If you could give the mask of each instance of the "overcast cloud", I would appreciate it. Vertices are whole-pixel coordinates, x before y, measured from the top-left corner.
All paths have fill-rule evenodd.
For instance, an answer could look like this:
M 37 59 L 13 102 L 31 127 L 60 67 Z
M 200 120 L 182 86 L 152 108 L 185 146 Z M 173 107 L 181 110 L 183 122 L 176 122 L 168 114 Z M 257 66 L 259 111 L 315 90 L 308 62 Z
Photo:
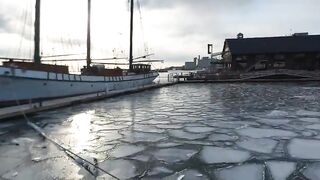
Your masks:
M 240 32 L 244 33 L 245 37 L 270 36 L 277 36 L 288 35 L 297 32 L 308 32 L 311 34 L 320 34 L 320 13 L 319 9 L 320 5 L 320 0 L 140 0 L 142 8 L 143 28 L 144 32 L 143 36 L 148 43 L 148 47 L 156 54 L 156 58 L 161 58 L 167 61 L 166 66 L 183 64 L 184 61 L 191 60 L 198 55 L 205 56 L 207 43 L 213 43 L 215 51 L 221 51 L 223 44 L 225 38 L 233 38 Z M 19 16 L 18 12 L 12 11 L 14 5 L 13 1 L 20 2 L 24 0 L 0 0 L 0 38 L 4 39 L 9 33 L 13 37 L 18 38 L 14 34 L 18 34 L 17 28 L 12 28 L 12 24 L 17 24 L 17 22 L 12 22 L 15 17 Z M 0 42 L 0 53 L 7 52 L 3 49 L 15 47 L 9 43 Z M 111 10 L 105 10 L 105 21 L 111 21 L 106 14 Z M 117 17 L 123 21 L 127 21 L 113 14 L 112 18 L 117 20 Z M 116 43 L 110 40 L 103 44 L 109 48 L 108 43 Z M 92 0 L 92 3 L 97 3 L 104 0 Z M 112 3 L 119 2 L 115 0 L 107 5 L 112 7 Z M 103 34 L 112 34 L 111 32 L 107 33 L 107 27 Z M 56 2 L 53 0 L 43 0 L 43 4 L 47 1 Z M 82 38 L 74 41 L 84 42 Z M 80 35 L 72 37 L 72 39 L 77 39 Z M 27 23 L 31 26 L 29 32 L 32 28 L 32 23 Z M 108 29 L 112 29 L 109 23 Z M 109 39 L 115 37 L 110 35 Z M 81 6 L 85 6 L 85 1 Z M 80 6 L 80 0 L 77 0 Z M 71 0 L 63 0 L 65 2 Z

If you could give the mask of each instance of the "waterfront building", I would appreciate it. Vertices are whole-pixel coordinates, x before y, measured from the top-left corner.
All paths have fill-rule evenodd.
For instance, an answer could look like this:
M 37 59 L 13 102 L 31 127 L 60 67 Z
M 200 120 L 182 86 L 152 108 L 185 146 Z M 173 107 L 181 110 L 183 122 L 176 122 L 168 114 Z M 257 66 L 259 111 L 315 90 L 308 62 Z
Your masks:
M 226 68 L 232 71 L 243 72 L 247 72 L 265 70 L 281 69 L 298 70 L 306 70 L 311 71 L 316 70 L 320 70 L 320 35 L 308 35 L 308 33 L 296 33 L 291 36 L 271 37 L 248 38 L 244 38 L 243 34 L 239 34 L 235 39 L 226 39 L 224 44 L 222 56 Z

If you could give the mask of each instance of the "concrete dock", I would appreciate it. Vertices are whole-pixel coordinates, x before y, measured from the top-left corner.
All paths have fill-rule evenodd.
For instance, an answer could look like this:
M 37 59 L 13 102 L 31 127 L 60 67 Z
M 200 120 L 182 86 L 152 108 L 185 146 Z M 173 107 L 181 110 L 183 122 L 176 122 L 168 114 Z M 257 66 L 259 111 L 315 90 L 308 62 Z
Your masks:
M 114 91 L 106 93 L 105 92 L 101 92 L 90 94 L 72 97 L 56 99 L 52 100 L 42 101 L 40 105 L 40 103 L 34 103 L 21 105 L 2 108 L 0 108 L 0 121 L 5 120 L 12 118 L 23 117 L 21 116 L 33 114 L 44 111 L 60 108 L 74 105 L 89 102 L 91 102 L 108 98 L 115 97 L 121 95 L 130 94 L 144 91 L 174 85 L 178 83 L 163 83 L 161 84 L 155 84 L 141 87 L 137 89 L 128 90 L 122 91 Z

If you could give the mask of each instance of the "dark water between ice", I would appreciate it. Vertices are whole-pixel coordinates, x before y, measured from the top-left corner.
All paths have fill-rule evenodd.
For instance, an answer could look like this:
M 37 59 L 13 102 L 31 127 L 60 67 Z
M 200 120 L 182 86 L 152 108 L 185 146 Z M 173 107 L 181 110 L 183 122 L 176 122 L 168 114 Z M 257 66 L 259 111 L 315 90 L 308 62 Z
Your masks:
M 97 158 L 100 167 L 123 179 L 133 178 L 156 179 L 162 178 L 171 179 L 242 179 L 246 180 L 267 179 L 320 179 L 320 84 L 314 83 L 297 84 L 293 83 L 280 83 L 276 84 L 192 84 L 178 85 L 110 99 L 98 102 L 42 113 L 30 119 L 45 130 L 44 131 L 75 152 L 88 159 Z M 24 125 L 9 128 L 5 126 L 12 126 L 12 122 L 0 123 L 0 139 L 3 143 L 0 147 L 1 159 L 0 177 L 9 179 L 48 178 L 90 179 L 90 175 L 66 158 L 65 154 L 55 148 L 49 143 L 40 139 L 34 131 Z M 100 172 L 99 179 L 110 178 Z M 12 141 L 19 144 L 19 146 L 12 145 Z M 11 161 L 7 165 L 2 163 Z

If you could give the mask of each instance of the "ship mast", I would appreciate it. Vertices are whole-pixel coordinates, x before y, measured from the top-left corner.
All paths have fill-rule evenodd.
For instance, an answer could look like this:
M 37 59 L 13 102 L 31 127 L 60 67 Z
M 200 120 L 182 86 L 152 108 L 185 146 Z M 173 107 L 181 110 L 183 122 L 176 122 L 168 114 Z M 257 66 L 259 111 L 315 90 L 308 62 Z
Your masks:
M 87 30 L 87 55 L 86 59 L 87 63 L 87 68 L 89 68 L 91 64 L 91 0 L 88 0 L 88 9 Z
M 131 8 L 130 15 L 130 45 L 129 60 L 129 70 L 132 71 L 133 69 L 133 20 L 134 16 L 133 18 L 134 14 L 134 0 L 131 0 L 131 6 L 130 10 Z
M 36 0 L 35 10 L 36 8 L 35 15 L 35 22 L 34 27 L 35 25 L 34 43 L 34 63 L 40 64 L 41 63 L 40 48 L 40 16 L 41 10 L 40 12 L 41 6 L 41 2 L 40 0 Z

